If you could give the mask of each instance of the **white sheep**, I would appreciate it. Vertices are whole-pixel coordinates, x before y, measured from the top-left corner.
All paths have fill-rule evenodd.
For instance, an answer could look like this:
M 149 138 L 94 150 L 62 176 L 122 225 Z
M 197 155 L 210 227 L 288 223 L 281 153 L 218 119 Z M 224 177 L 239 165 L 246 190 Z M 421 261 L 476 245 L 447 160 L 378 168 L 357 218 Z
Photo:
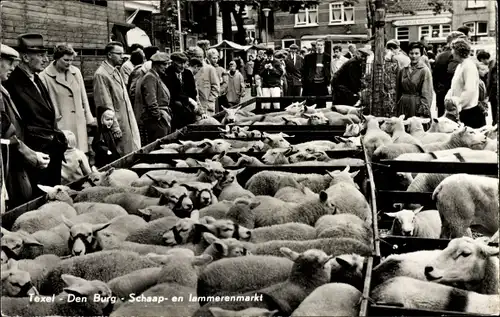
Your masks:
M 499 207 L 498 179 L 494 178 L 474 175 L 462 174 L 457 174 L 448 177 L 437 186 L 432 195 L 441 216 L 443 226 L 442 231 L 442 237 L 449 237 L 453 238 L 463 236 L 467 234 L 467 229 L 472 226 L 485 233 L 491 235 L 498 231 Z
M 293 149 L 297 151 L 304 151 L 309 152 L 309 150 L 320 151 L 329 151 L 334 150 L 338 148 L 338 144 L 334 142 L 325 140 L 317 140 L 313 141 L 305 142 L 294 145 L 293 144 Z
M 132 232 L 127 236 L 125 240 L 138 243 L 147 244 L 163 245 L 163 236 L 165 232 L 176 225 L 180 218 L 173 216 L 167 216 L 147 223 L 143 226 Z
M 426 132 L 433 133 L 450 133 L 454 132 L 460 128 L 460 124 L 457 123 L 444 116 L 441 117 L 432 119 L 431 124 L 428 131 Z
M 387 145 L 393 143 L 392 139 L 389 134 L 380 129 L 379 124 L 379 120 L 374 117 L 364 117 L 365 119 L 366 132 L 362 140 L 363 145 L 367 154 L 368 160 L 370 161 L 375 151 L 383 145 Z
M 421 210 L 424 208 L 422 207 L 412 210 L 405 209 L 392 213 L 386 213 L 387 216 L 395 218 L 394 219 L 390 233 L 392 235 L 397 235 L 410 236 L 422 238 L 426 238 L 439 239 L 441 234 L 441 220 L 439 212 L 436 210 Z
M 20 259 L 25 258 L 31 259 L 35 258 L 43 253 L 44 246 L 41 242 L 36 240 L 33 236 L 26 232 L 22 231 L 11 232 L 2 227 L 1 228 L 1 243 L 2 247 L 1 254 L 1 263 L 3 264 L 7 263 L 10 258 Z
M 37 257 L 37 258 L 28 260 L 26 259 L 17 261 L 17 264 L 20 269 L 29 273 L 31 277 L 31 281 L 34 287 L 38 289 L 45 275 L 61 261 L 61 258 L 53 254 L 45 254 Z
M 451 136 L 449 133 L 435 132 L 425 132 L 422 123 L 423 119 L 416 117 L 411 117 L 404 121 L 405 125 L 409 125 L 409 134 L 421 141 L 422 144 L 427 144 L 437 142 L 445 142 L 449 140 Z
M 364 107 L 360 107 L 344 105 L 332 105 L 331 107 L 331 111 L 332 110 L 345 115 L 350 114 L 354 114 L 360 116 L 361 116 Z
M 365 243 L 368 245 L 372 242 L 373 236 L 370 222 L 364 221 L 356 215 L 347 213 L 343 214 L 326 215 L 319 218 L 315 225 L 316 237 L 319 238 L 351 238 Z
M 225 152 L 221 152 L 223 153 L 217 154 L 212 158 L 212 161 L 220 162 L 223 166 L 233 166 L 235 165 L 235 161 L 230 157 L 226 155 L 228 154 Z
M 241 105 L 240 107 L 232 108 L 227 108 L 222 106 L 222 108 L 225 112 L 225 115 L 221 122 L 222 125 L 239 122 L 242 119 L 240 119 L 236 116 L 238 115 L 241 109 Z
M 222 239 L 218 238 L 210 232 L 203 233 L 203 237 L 209 245 L 205 250 L 203 254 L 211 256 L 214 261 L 219 260 L 223 258 L 228 258 L 244 256 L 251 254 L 247 249 L 242 242 L 234 238 L 230 238 Z
M 328 283 L 317 288 L 307 297 L 304 300 L 290 316 L 358 316 L 360 307 L 359 303 L 362 297 L 362 293 L 354 287 L 350 285 L 342 283 Z
M 376 302 L 380 304 L 398 304 L 407 309 L 420 309 L 444 311 L 455 311 L 476 314 L 490 314 L 496 316 L 500 315 L 500 297 L 497 295 L 484 295 L 455 288 L 449 286 L 432 283 L 406 277 L 395 277 L 376 287 L 371 293 L 371 298 Z
M 289 222 L 291 223 L 279 224 L 270 226 L 266 226 L 257 228 L 251 230 L 251 235 L 250 242 L 254 243 L 258 243 L 270 241 L 275 240 L 311 240 L 316 238 L 316 229 L 306 224 L 301 223 Z
M 193 208 L 197 210 L 218 202 L 218 198 L 214 195 L 213 190 L 214 186 L 218 183 L 215 180 L 212 184 L 200 182 L 189 182 L 180 184 L 180 186 L 186 187 L 190 192 L 189 197 L 193 204 Z M 183 201 L 181 204 L 185 204 Z
M 2 296 L 13 297 L 27 297 L 31 294 L 36 295 L 39 293 L 38 292 L 32 283 L 30 273 L 19 268 L 17 261 L 13 259 L 9 259 L 9 260 L 6 264 L 2 264 L 1 271 L 1 292 Z
M 314 192 L 318 193 L 322 190 L 327 189 L 332 178 L 328 175 L 312 174 L 304 174 L 284 172 L 264 170 L 255 174 L 249 179 L 245 185 L 245 188 L 252 192 L 255 195 L 265 195 L 274 196 L 279 189 L 288 186 L 293 186 L 294 182 L 302 182 L 303 185 L 309 187 Z
M 290 143 L 284 138 L 286 137 L 290 137 L 290 136 L 282 132 L 278 133 L 270 134 L 272 133 L 263 132 L 262 136 L 263 138 L 263 142 L 269 147 L 266 150 L 270 148 L 288 148 L 290 147 Z
M 422 146 L 425 151 L 426 152 L 443 150 L 461 147 L 465 147 L 473 149 L 482 150 L 486 146 L 487 138 L 484 133 L 479 133 L 473 129 L 465 127 L 453 133 L 452 133 L 449 141 L 426 144 Z
M 296 126 L 303 125 L 308 125 L 309 122 L 314 120 L 316 122 L 320 121 L 319 120 L 319 118 L 313 118 L 315 119 L 307 118 L 291 118 L 287 116 L 283 116 L 282 119 L 284 121 L 284 125 L 298 125 Z
M 431 161 L 438 158 L 447 157 L 456 153 L 460 153 L 462 155 L 465 153 L 471 153 L 474 151 L 484 151 L 482 150 L 473 150 L 469 148 L 464 147 L 455 148 L 451 149 L 435 151 L 426 153 L 407 153 L 399 155 L 395 160 L 416 161 Z M 480 152 L 483 153 L 485 152 Z
M 279 189 L 274 196 L 276 198 L 286 202 L 299 203 L 307 199 L 313 198 L 319 196 L 307 187 L 302 185 L 295 181 L 294 186 L 290 186 L 284 187 Z
M 112 167 L 106 171 L 100 172 L 95 167 L 92 167 L 92 173 L 88 177 L 88 181 L 92 183 L 94 187 L 95 186 L 108 186 L 112 187 L 125 186 L 130 186 L 132 182 L 136 181 L 140 177 L 136 173 L 127 169 L 116 169 Z
M 262 162 L 268 165 L 278 165 L 289 164 L 289 161 L 287 155 L 291 154 L 293 150 L 293 148 L 291 147 L 287 149 L 280 149 L 282 148 L 274 149 L 269 149 L 262 157 Z
M 229 170 L 220 181 L 216 185 L 215 189 L 221 192 L 217 195 L 219 200 L 224 200 L 233 201 L 239 198 L 253 198 L 254 194 L 250 191 L 244 188 L 238 183 L 237 176 L 240 173 L 244 171 L 244 168 L 236 170 Z
M 376 149 L 373 153 L 372 157 L 372 161 L 378 161 L 384 159 L 394 159 L 403 154 L 408 153 L 425 153 L 426 151 L 422 146 L 415 144 L 398 143 L 400 144 L 392 144 L 382 145 Z
M 235 164 L 236 167 L 256 166 L 264 166 L 267 164 L 262 163 L 258 158 L 250 156 L 247 155 L 242 153 L 238 153 L 239 158 Z
M 199 210 L 199 217 L 201 218 L 205 216 L 210 216 L 216 219 L 223 219 L 228 211 L 233 206 L 235 202 L 226 200 L 221 200 L 219 202 L 206 207 Z
M 441 252 L 433 260 L 429 261 L 425 268 L 425 275 L 429 281 L 446 284 L 455 283 L 465 283 L 467 290 L 476 292 L 482 294 L 499 294 L 499 283 L 498 279 L 499 273 L 499 261 L 498 257 L 499 251 L 499 247 L 490 247 L 481 242 L 468 237 L 462 237 L 451 240 L 446 248 Z
M 420 140 L 405 132 L 404 124 L 403 120 L 404 120 L 405 115 L 402 115 L 397 118 L 393 117 L 389 118 L 384 121 L 380 128 L 387 133 L 392 136 L 393 143 L 402 143 L 422 145 L 422 143 Z

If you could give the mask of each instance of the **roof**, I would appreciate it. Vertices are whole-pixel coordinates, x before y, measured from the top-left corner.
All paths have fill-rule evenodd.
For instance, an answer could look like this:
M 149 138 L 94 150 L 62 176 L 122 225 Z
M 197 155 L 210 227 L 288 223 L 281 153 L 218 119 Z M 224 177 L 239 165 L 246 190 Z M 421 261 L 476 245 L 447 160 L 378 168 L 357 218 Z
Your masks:
M 394 3 L 388 5 L 387 10 L 388 13 L 399 13 L 411 11 L 422 11 L 433 10 L 433 6 L 429 6 L 429 1 L 425 0 L 393 0 L 388 2 Z M 451 0 L 444 0 L 445 3 L 451 6 Z

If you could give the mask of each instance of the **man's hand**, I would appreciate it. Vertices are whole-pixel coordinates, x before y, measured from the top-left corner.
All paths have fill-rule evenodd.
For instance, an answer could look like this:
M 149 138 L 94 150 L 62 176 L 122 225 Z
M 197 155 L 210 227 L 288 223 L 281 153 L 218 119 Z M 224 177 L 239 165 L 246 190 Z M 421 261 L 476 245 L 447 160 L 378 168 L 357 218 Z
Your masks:
M 112 134 L 115 139 L 121 139 L 122 137 L 122 131 L 119 129 L 118 129 L 114 131 L 113 132 Z
M 50 158 L 49 155 L 46 154 L 41 152 L 34 152 L 36 153 L 37 163 L 37 167 L 43 169 L 47 168 L 50 162 Z
M 92 127 L 96 127 L 97 125 L 97 119 L 95 118 L 93 118 L 93 121 L 89 122 L 87 125 L 87 126 Z
M 189 101 L 191 105 L 192 105 L 195 110 L 198 108 L 198 103 L 196 101 L 191 98 L 189 98 Z

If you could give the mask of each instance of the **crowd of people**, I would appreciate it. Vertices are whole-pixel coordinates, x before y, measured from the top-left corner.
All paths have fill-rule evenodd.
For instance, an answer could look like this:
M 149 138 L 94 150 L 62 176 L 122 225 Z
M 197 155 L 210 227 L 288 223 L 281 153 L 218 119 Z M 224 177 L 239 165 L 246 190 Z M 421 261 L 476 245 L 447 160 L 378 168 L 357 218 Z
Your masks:
M 228 63 L 228 70 L 220 66 L 220 53 L 214 48 L 205 50 L 198 46 L 190 47 L 184 52 L 164 53 L 154 46 L 146 47 L 134 44 L 129 48 L 130 58 L 124 62 L 125 47 L 119 42 L 111 42 L 105 46 L 105 58 L 93 76 L 93 97 L 96 109 L 91 109 L 82 75 L 78 68 L 72 65 L 76 54 L 70 44 L 60 44 L 55 47 L 50 63 L 42 35 L 30 33 L 19 36 L 17 50 L 1 44 L 0 72 L 1 90 L 3 103 L 1 128 L 4 178 L 6 192 L 2 193 L 12 207 L 22 204 L 41 193 L 36 184 L 52 186 L 73 181 L 89 173 L 92 165 L 99 168 L 187 125 L 210 117 L 220 110 L 240 103 L 251 86 L 255 96 L 271 97 L 290 96 L 330 96 L 334 104 L 366 106 L 371 92 L 370 75 L 373 54 L 369 47 L 358 48 L 351 43 L 346 54 L 338 44 L 333 47 L 331 57 L 325 50 L 325 42 L 320 38 L 308 48 L 293 44 L 288 48 L 258 50 L 255 55 L 237 56 Z M 471 47 L 466 28 L 451 32 L 447 39 L 447 44 L 437 56 L 427 48 L 424 37 L 420 42 L 410 43 L 408 53 L 403 52 L 397 39 L 386 42 L 384 82 L 384 113 L 375 115 L 393 116 L 398 115 L 431 117 L 431 104 L 436 103 L 439 116 L 444 115 L 474 128 L 483 127 L 489 100 L 492 105 L 493 123 L 497 123 L 496 61 L 484 50 L 471 58 Z M 284 105 L 276 102 L 264 102 L 261 107 L 278 109 Z M 325 107 L 327 98 L 319 100 L 308 100 L 308 104 L 316 103 L 318 108 Z

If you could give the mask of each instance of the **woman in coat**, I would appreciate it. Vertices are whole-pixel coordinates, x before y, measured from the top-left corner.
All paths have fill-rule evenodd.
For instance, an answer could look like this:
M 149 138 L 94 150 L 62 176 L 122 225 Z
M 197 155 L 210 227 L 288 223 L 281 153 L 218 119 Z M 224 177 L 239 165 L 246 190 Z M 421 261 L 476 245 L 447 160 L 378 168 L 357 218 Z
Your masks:
M 75 134 L 77 143 L 77 148 L 85 153 L 89 151 L 87 130 L 87 126 L 96 124 L 90 110 L 84 84 L 83 78 L 79 69 L 71 65 L 76 54 L 72 47 L 67 44 L 60 44 L 56 46 L 54 53 L 54 61 L 43 71 L 38 75 L 47 88 L 52 102 L 55 108 L 58 128 L 61 130 L 69 130 Z
M 432 102 L 433 94 L 432 77 L 430 69 L 425 64 L 420 57 L 423 55 L 424 48 L 422 44 L 418 42 L 414 42 L 409 44 L 409 55 L 411 63 L 399 71 L 398 76 L 396 90 L 396 99 L 398 103 L 397 108 L 397 116 L 404 114 L 406 118 L 416 116 L 430 118 L 430 109 Z

